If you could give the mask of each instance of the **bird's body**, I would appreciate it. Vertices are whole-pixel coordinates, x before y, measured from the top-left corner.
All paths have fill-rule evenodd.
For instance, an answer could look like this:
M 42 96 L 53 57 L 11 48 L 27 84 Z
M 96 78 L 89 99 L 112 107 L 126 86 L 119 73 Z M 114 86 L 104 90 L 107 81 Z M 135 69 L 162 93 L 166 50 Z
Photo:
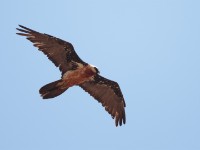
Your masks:
M 43 34 L 33 30 L 20 25 L 22 29 L 16 28 L 22 33 L 16 33 L 19 35 L 26 36 L 28 40 L 34 43 L 34 46 L 38 48 L 41 51 L 59 68 L 62 73 L 61 79 L 48 84 L 42 87 L 39 91 L 43 99 L 53 98 L 65 92 L 68 88 L 76 85 L 79 86 L 87 92 L 97 100 L 102 103 L 102 104 L 115 120 L 116 125 L 122 125 L 122 121 L 125 125 L 126 120 L 125 111 L 124 106 L 125 108 L 125 102 L 121 91 L 118 84 L 114 81 L 105 78 L 99 75 L 98 69 L 94 66 L 84 62 L 79 57 L 76 53 L 71 43 L 64 41 L 60 39 L 47 34 Z
M 90 65 L 88 64 L 84 66 L 83 65 L 79 65 L 79 67 L 75 70 L 68 71 L 62 75 L 62 77 L 60 81 L 55 83 L 55 82 L 48 84 L 41 88 L 40 93 L 41 95 L 44 99 L 51 98 L 58 96 L 58 95 L 59 94 L 63 94 L 59 92 L 62 91 L 64 91 L 63 92 L 69 88 L 75 85 L 80 85 L 85 82 L 92 80 L 96 74 L 96 70 Z M 52 91 L 58 92 L 59 93 L 57 94 L 53 94 L 52 96 Z M 54 88 L 50 88 L 53 86 L 51 85 L 55 85 Z
M 83 83 L 92 79 L 92 78 L 96 73 L 95 69 L 91 66 L 89 65 L 85 65 L 87 66 L 82 66 L 77 69 L 73 71 L 69 71 L 65 73 L 62 77 L 62 81 L 63 80 L 68 83 L 68 84 L 70 87 L 74 85 L 78 85 Z

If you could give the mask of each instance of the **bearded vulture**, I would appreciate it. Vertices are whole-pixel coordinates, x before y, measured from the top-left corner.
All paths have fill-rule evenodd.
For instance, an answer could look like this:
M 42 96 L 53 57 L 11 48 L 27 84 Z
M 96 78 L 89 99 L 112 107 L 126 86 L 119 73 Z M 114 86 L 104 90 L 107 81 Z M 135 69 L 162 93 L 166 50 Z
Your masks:
M 124 100 L 123 95 L 117 82 L 107 79 L 99 75 L 99 71 L 96 67 L 85 62 L 78 56 L 72 44 L 68 42 L 50 35 L 41 33 L 28 28 L 21 25 L 18 26 L 22 28 L 17 28 L 17 30 L 21 32 L 17 35 L 25 36 L 28 40 L 32 42 L 34 46 L 38 48 L 38 50 L 43 52 L 55 65 L 61 71 L 62 75 L 61 79 L 48 84 L 43 86 L 39 91 L 43 99 L 47 99 L 52 98 L 58 96 L 64 92 L 70 87 L 77 85 L 87 92 L 99 102 L 100 102 L 107 112 L 111 115 L 113 119 L 115 118 L 115 126 L 121 125 L 126 123 L 126 119 L 125 110 L 126 105 Z

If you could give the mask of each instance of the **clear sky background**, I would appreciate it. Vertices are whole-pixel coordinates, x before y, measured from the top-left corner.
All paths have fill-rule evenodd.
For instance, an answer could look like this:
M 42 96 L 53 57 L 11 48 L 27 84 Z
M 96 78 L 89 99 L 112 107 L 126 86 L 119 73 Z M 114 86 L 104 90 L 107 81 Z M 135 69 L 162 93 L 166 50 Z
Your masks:
M 200 150 L 200 0 L 101 0 L 97 1 L 87 0 L 59 0 L 55 1 L 43 0 L 21 0 L 15 1 L 1 0 L 0 9 L 1 22 L 0 27 L 1 32 L 0 39 L 1 43 L 0 58 L 1 72 L 0 85 L 0 150 L 113 150 Z M 62 95 L 50 100 L 42 100 L 38 92 L 43 85 L 59 79 L 61 75 L 58 69 L 26 39 L 15 34 L 18 23 L 41 32 L 50 34 L 68 41 L 72 43 L 80 57 L 85 61 L 98 67 L 102 75 L 119 83 L 126 101 L 127 124 L 116 128 L 113 120 L 99 103 L 78 87 L 73 87 Z

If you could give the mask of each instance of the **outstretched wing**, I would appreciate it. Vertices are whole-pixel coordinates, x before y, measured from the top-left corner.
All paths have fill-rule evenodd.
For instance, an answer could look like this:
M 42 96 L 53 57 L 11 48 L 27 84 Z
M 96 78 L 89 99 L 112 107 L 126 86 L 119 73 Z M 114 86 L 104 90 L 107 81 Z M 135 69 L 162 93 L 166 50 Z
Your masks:
M 85 82 L 80 85 L 79 86 L 87 92 L 102 104 L 102 106 L 104 106 L 106 111 L 113 117 L 113 120 L 115 117 L 115 123 L 117 127 L 119 123 L 120 127 L 121 126 L 123 121 L 124 125 L 126 121 L 125 108 L 125 102 L 122 93 L 118 84 L 118 83 L 107 79 L 99 75 L 94 76 L 94 80 L 92 80 Z
M 60 39 L 47 34 L 43 34 L 28 28 L 21 25 L 18 25 L 22 28 L 21 29 L 17 28 L 18 31 L 21 31 L 21 33 L 17 33 L 17 34 L 22 36 L 26 36 L 28 40 L 30 40 L 34 45 L 36 47 L 41 51 L 54 63 L 56 67 L 60 67 L 59 68 L 62 73 L 63 74 L 69 70 L 71 70 L 77 67 L 77 63 L 80 63 L 84 65 L 87 64 L 83 61 L 82 61 L 76 53 L 74 49 L 72 44 L 63 40 Z

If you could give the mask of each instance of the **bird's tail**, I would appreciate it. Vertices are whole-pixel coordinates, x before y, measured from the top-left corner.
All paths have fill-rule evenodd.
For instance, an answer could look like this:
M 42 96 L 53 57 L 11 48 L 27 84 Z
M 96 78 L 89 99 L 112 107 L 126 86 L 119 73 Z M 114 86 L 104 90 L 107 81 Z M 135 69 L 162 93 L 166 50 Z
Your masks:
M 39 90 L 39 92 L 43 98 L 44 99 L 54 98 L 55 97 L 61 94 L 67 90 L 69 88 L 64 85 L 65 82 L 61 79 L 56 81 L 55 81 L 44 86 Z

